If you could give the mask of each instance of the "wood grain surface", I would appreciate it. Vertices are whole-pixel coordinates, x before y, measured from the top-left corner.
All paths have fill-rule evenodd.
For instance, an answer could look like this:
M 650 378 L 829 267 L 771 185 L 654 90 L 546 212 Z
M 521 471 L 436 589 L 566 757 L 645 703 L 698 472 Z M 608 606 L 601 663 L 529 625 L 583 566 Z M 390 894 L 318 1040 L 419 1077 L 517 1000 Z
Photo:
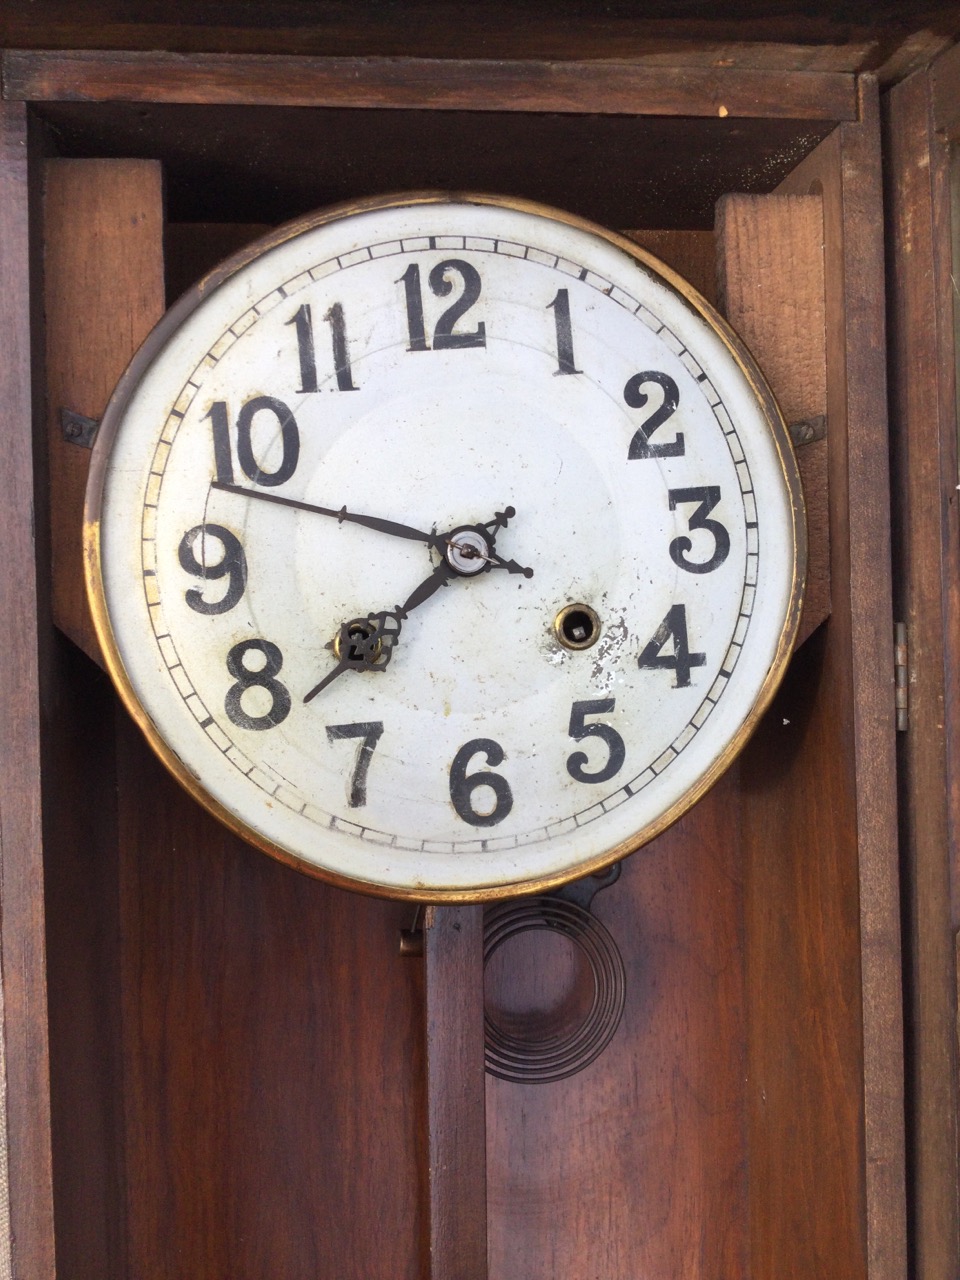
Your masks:
M 916 75 L 889 94 L 885 112 L 889 262 L 894 548 L 897 617 L 907 623 L 909 725 L 899 742 L 905 917 L 909 1191 L 914 1226 L 910 1261 L 913 1274 L 926 1280 L 960 1274 L 960 1223 L 958 1219 L 958 1087 L 955 935 L 960 919 L 957 904 L 959 862 L 960 778 L 956 765 L 960 741 L 960 558 L 953 262 L 951 227 L 951 149 L 937 128 L 946 107 L 960 110 L 960 83 L 953 54 L 947 67 Z
M 954 142 L 960 132 L 960 50 L 955 46 L 942 54 L 930 67 L 929 74 L 931 97 L 931 123 L 934 130 Z
M 758 362 L 777 399 L 788 425 L 827 416 L 825 305 L 822 202 L 818 196 L 761 196 L 727 195 L 718 202 L 717 231 L 721 308 Z M 801 644 L 830 614 L 830 575 L 829 488 L 826 439 L 819 439 L 797 449 L 806 505 L 808 549 L 806 588 L 797 644 Z
M 61 634 L 51 632 L 55 642 L 47 675 L 56 711 L 46 724 L 45 766 L 57 783 L 45 796 L 45 908 L 48 945 L 48 986 L 52 1139 L 57 1271 L 73 1280 L 116 1280 L 126 1274 L 124 1112 L 118 887 L 115 698 L 108 676 Z
M 807 1203 L 811 1220 L 802 1235 L 794 1229 L 803 1216 L 784 1215 L 775 1179 L 766 1182 L 762 1219 L 769 1214 L 770 1240 L 779 1244 L 769 1259 L 795 1258 L 796 1274 L 857 1276 L 865 1266 L 872 1280 L 902 1277 L 906 1266 L 905 1233 L 900 917 L 891 634 L 889 479 L 885 361 L 884 274 L 880 145 L 876 84 L 868 76 L 860 80 L 861 121 L 840 126 L 780 187 L 787 194 L 821 193 L 823 198 L 826 296 L 828 440 L 833 611 L 825 642 L 817 723 L 828 710 L 832 723 L 806 762 L 817 761 L 816 779 L 801 766 L 783 791 L 782 807 L 807 795 L 808 823 L 797 822 L 782 854 L 817 894 L 801 969 L 782 970 L 775 948 L 767 957 L 799 1002 L 767 1010 L 767 1017 L 790 1028 L 790 1050 L 817 1044 L 808 1037 L 814 1009 L 823 1041 L 822 1086 L 803 1113 L 812 1141 L 810 1165 L 785 1144 L 797 1130 L 797 1095 L 782 1094 L 778 1113 L 756 1099 L 752 1119 L 776 1144 L 767 1149 L 786 1173 L 797 1206 Z M 751 842 L 751 864 L 761 869 L 779 824 L 775 809 L 768 804 Z M 776 1068 L 771 1037 L 753 1042 L 768 1079 Z M 771 755 L 754 759 L 754 788 L 762 792 L 764 773 L 776 766 Z M 824 976 L 830 974 L 837 1000 L 820 1000 Z M 859 957 L 860 988 L 853 992 L 849 976 Z M 833 1268 L 847 1255 L 848 1270 L 823 1270 L 821 1253 Z M 832 814 L 831 835 L 821 827 L 821 813 Z M 823 1097 L 834 1099 L 834 1113 L 824 1112 Z M 855 1029 L 859 999 L 863 1041 Z M 822 895 L 833 877 L 836 897 Z M 759 1035 L 772 1024 L 756 1019 Z
M 424 1219 L 419 1198 L 419 1135 L 423 1121 L 423 999 L 419 965 L 399 953 L 400 928 L 409 924 L 410 907 L 337 891 L 279 864 L 228 834 L 170 779 L 123 714 L 118 742 L 122 1010 L 123 1014 L 128 1244 L 128 1275 L 143 1280 L 224 1280 L 228 1277 L 337 1277 L 346 1280 L 418 1280 Z
M 427 1197 L 425 1239 L 427 1256 L 424 1274 L 431 1280 L 487 1280 L 486 1151 L 483 992 L 483 907 L 426 907 L 423 934 Z
M 0 472 L 0 548 L 4 562 L 0 582 L 0 608 L 7 665 L 0 695 L 0 893 L 3 902 L 2 955 L 5 1125 L 9 1179 L 9 1229 L 3 1246 L 9 1263 L 11 1246 L 15 1280 L 47 1280 L 54 1275 L 43 884 L 40 640 L 48 616 L 38 574 L 34 518 L 34 475 L 31 361 L 37 311 L 31 278 L 27 116 L 22 106 L 3 104 L 0 113 L 0 321 L 5 340 L 0 367 L 0 409 L 3 424 L 4 464 Z
M 529 59 L 310 58 L 200 53 L 188 59 L 167 53 L 10 51 L 2 54 L 2 92 L 7 99 L 198 103 L 246 103 L 294 106 L 342 106 L 384 109 L 410 108 L 669 115 L 707 115 L 839 120 L 855 118 L 854 78 L 846 73 L 774 71 L 717 67 L 647 67 L 628 61 L 540 61 Z
M 717 303 L 717 253 L 716 238 L 713 230 L 691 231 L 672 229 L 659 230 L 651 229 L 624 230 L 623 234 L 680 274 L 702 294 L 714 307 Z
M 155 161 L 54 159 L 46 161 L 44 203 L 44 295 L 46 318 L 47 406 L 54 622 L 90 656 L 102 663 L 86 596 L 80 534 L 90 450 L 64 438 L 60 412 L 65 409 L 99 420 L 123 370 L 164 309 L 162 234 L 162 175 Z
M 626 967 L 626 1006 L 619 1030 L 603 1054 L 581 1073 L 552 1084 L 512 1083 L 487 1077 L 490 1280 L 571 1280 L 700 1277 L 718 1280 L 746 1274 L 749 1218 L 744 1147 L 744 1020 L 736 768 L 672 829 L 625 862 L 620 881 L 597 896 L 592 908 L 616 941 Z M 502 976 L 500 992 L 511 981 L 510 1002 L 519 1014 L 537 995 L 532 969 L 544 960 L 540 932 L 524 966 Z
M 508 111 L 372 110 L 360 107 L 296 107 L 219 104 L 135 103 L 58 101 L 39 104 L 34 109 L 54 132 L 61 155 L 76 157 L 152 157 L 163 161 L 168 219 L 173 223 L 281 222 L 320 206 L 390 191 L 437 189 L 520 194 L 591 218 L 606 226 L 712 229 L 718 192 L 768 190 L 829 132 L 831 122 L 782 118 L 640 116 Z
M 0 14 L 0 47 L 169 49 L 181 52 L 209 50 L 369 56 L 480 56 L 488 58 L 633 58 L 654 64 L 735 65 L 784 70 L 880 70 L 887 80 L 922 65 L 957 34 L 957 13 L 948 0 L 902 0 L 898 3 L 847 2 L 841 10 L 827 0 L 797 6 L 772 6 L 768 0 L 743 0 L 708 9 L 685 0 L 670 0 L 639 10 L 630 1 L 598 5 L 588 0 L 491 0 L 481 6 L 460 0 L 411 0 L 399 8 L 373 0 L 286 0 L 282 7 L 237 0 L 224 4 L 171 0 L 161 5 L 135 0 L 87 0 L 79 7 L 68 0 L 32 0 L 29 5 L 8 5 Z

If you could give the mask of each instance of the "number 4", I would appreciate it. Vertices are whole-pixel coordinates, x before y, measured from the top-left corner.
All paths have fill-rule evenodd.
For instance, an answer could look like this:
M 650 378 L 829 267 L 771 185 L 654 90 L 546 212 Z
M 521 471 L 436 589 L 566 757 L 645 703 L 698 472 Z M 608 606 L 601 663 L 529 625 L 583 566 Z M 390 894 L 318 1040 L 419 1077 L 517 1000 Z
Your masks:
M 667 669 L 676 671 L 676 688 L 690 686 L 690 669 L 706 665 L 705 653 L 690 652 L 688 638 L 685 605 L 672 605 L 656 632 L 642 652 L 638 660 L 639 668 Z M 671 636 L 673 640 L 673 655 L 666 655 L 661 652 Z

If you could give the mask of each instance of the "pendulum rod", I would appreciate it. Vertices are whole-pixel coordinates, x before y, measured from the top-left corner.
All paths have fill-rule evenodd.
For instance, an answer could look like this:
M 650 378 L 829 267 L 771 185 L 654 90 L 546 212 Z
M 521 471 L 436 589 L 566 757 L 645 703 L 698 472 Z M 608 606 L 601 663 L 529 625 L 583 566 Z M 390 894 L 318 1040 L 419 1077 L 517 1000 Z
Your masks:
M 427 1216 L 430 1280 L 487 1280 L 486 1157 L 483 976 L 483 907 L 471 906 L 426 907 L 423 919 L 426 1090 Z

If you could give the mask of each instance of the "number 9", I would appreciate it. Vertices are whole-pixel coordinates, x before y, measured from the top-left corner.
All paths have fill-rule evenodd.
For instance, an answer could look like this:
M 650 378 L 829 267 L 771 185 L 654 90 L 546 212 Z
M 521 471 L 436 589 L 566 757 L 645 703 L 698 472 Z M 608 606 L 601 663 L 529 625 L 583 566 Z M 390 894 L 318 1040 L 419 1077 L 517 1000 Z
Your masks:
M 235 606 L 244 593 L 247 577 L 247 565 L 244 551 L 238 538 L 226 528 L 217 524 L 202 524 L 189 530 L 183 535 L 178 550 L 179 563 L 187 573 L 205 579 L 218 579 L 228 575 L 229 579 L 226 594 L 219 601 L 206 601 L 199 588 L 193 587 L 186 591 L 185 598 L 190 608 L 201 614 L 213 615 L 225 613 Z M 223 556 L 219 562 L 212 564 L 206 563 L 206 540 L 209 536 L 215 538 L 223 545 Z M 197 558 L 194 547 L 200 537 L 202 562 Z

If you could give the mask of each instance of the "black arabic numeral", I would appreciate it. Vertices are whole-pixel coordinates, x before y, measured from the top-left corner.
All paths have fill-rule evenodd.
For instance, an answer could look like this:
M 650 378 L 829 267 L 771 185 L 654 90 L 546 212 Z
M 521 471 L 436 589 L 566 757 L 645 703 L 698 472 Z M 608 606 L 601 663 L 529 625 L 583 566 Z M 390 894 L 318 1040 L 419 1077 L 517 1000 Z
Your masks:
M 706 665 L 705 653 L 690 652 L 688 638 L 685 605 L 672 605 L 668 611 L 658 629 L 639 657 L 637 665 L 641 668 L 674 670 L 676 675 L 675 688 L 690 686 L 690 669 Z M 672 637 L 673 643 L 673 654 L 665 654 L 661 651 Z
M 301 385 L 298 389 L 301 393 L 317 392 L 318 388 L 317 373 L 311 310 L 310 304 L 302 304 L 291 320 L 285 323 L 295 325 L 298 349 Z
M 341 303 L 336 302 L 326 311 L 324 319 L 330 324 L 334 367 L 339 391 L 350 391 L 359 389 L 353 384 L 346 333 L 344 313 Z
M 229 420 L 225 401 L 215 401 L 205 417 L 211 419 L 212 429 L 216 478 L 219 483 L 234 484 L 234 477 L 230 439 Z
M 302 393 L 315 392 L 319 390 L 311 308 L 309 304 L 303 304 L 288 323 L 296 326 L 301 383 L 298 391 Z M 346 335 L 344 311 L 341 303 L 335 302 L 325 313 L 324 320 L 330 324 L 333 361 L 339 391 L 358 390 L 353 382 Z
M 607 781 L 618 773 L 624 762 L 626 749 L 622 737 L 611 725 L 604 723 L 586 723 L 587 716 L 611 713 L 615 708 L 615 698 L 597 700 L 575 701 L 572 706 L 568 733 L 574 740 L 581 741 L 588 737 L 599 737 L 608 747 L 608 759 L 598 770 L 589 771 L 584 767 L 590 762 L 587 754 L 582 751 L 573 752 L 566 761 L 567 772 L 577 781 L 588 783 L 601 783 Z
M 241 468 L 250 480 L 263 486 L 274 487 L 281 485 L 293 475 L 299 459 L 300 444 L 298 428 L 293 413 L 282 401 L 270 396 L 259 396 L 251 399 L 242 406 L 237 419 L 237 455 Z M 282 455 L 279 466 L 272 472 L 263 470 L 254 455 L 252 437 L 252 428 L 254 419 L 258 413 L 269 413 L 274 415 L 279 426 L 282 446 Z
M 556 371 L 557 375 L 568 374 L 575 374 L 583 372 L 576 367 L 573 346 L 569 298 L 569 294 L 567 288 L 561 288 L 547 307 L 554 309 L 558 367 Z
M 263 486 L 273 487 L 282 484 L 292 476 L 299 460 L 300 444 L 299 431 L 293 413 L 283 401 L 269 396 L 256 396 L 242 406 L 237 419 L 237 456 L 241 469 L 250 480 Z M 230 485 L 234 483 L 228 414 L 226 401 L 215 401 L 205 416 L 211 419 L 214 449 L 214 461 L 217 483 Z M 264 470 L 258 462 L 254 453 L 252 433 L 254 416 L 264 411 L 273 414 L 279 427 L 282 453 L 279 465 L 273 472 Z
M 227 716 L 237 727 L 253 730 L 266 730 L 280 724 L 291 711 L 291 698 L 288 689 L 275 678 L 282 666 L 283 658 L 279 647 L 274 643 L 260 639 L 251 639 L 240 642 L 232 647 L 226 658 L 227 671 L 237 682 L 227 690 L 224 703 Z M 251 716 L 243 709 L 242 700 L 244 693 L 251 688 L 264 688 L 271 696 L 272 702 L 269 710 L 262 715 Z M 251 670 L 244 661 L 249 653 L 260 653 L 264 658 L 263 666 Z
M 434 332 L 433 346 L 435 350 L 486 347 L 485 324 L 481 320 L 472 332 L 454 332 L 454 326 L 477 301 L 481 291 L 481 277 L 475 267 L 463 260 L 451 259 L 442 261 L 431 269 L 428 279 L 431 290 L 437 297 L 448 297 L 455 286 L 447 278 L 447 272 L 452 271 L 459 275 L 463 285 L 463 292 L 439 317 Z M 408 351 L 425 351 L 430 349 L 426 335 L 419 264 L 411 263 L 400 279 L 404 285 L 409 340 Z
M 692 540 L 685 535 L 672 540 L 669 546 L 670 557 L 677 566 L 691 573 L 702 574 L 712 572 L 726 560 L 730 549 L 730 539 L 725 525 L 707 516 L 718 504 L 722 495 L 718 485 L 669 490 L 669 508 L 674 511 L 679 504 L 700 503 L 688 519 L 689 530 L 701 528 L 707 530 L 714 539 L 712 554 L 704 562 L 687 559 L 686 553 L 692 549 Z
M 363 807 L 366 803 L 366 784 L 369 767 L 373 752 L 383 732 L 383 722 L 360 722 L 358 723 L 326 726 L 327 739 L 331 742 L 356 738 L 361 739 L 357 752 L 354 770 L 351 781 L 348 804 L 352 807 Z
M 199 588 L 191 587 L 186 591 L 185 598 L 189 607 L 200 614 L 214 615 L 226 613 L 235 606 L 244 593 L 247 577 L 247 564 L 242 545 L 236 535 L 221 525 L 211 523 L 195 526 L 184 534 L 178 548 L 179 563 L 185 572 L 205 580 L 217 580 L 225 576 L 229 578 L 226 592 L 220 600 L 206 601 Z M 222 558 L 216 563 L 207 563 L 207 539 L 217 539 L 223 548 Z M 201 556 L 198 560 L 195 547 L 199 538 Z
M 419 264 L 411 263 L 401 278 L 404 285 L 408 327 L 409 342 L 408 351 L 429 351 L 425 333 Z
M 484 321 L 479 321 L 474 331 L 457 333 L 453 329 L 458 320 L 478 301 L 481 290 L 481 277 L 475 267 L 463 260 L 452 259 L 441 262 L 430 271 L 429 282 L 432 292 L 438 297 L 448 297 L 455 286 L 447 279 L 447 271 L 459 274 L 463 283 L 463 291 L 459 298 L 448 307 L 439 318 L 435 328 L 433 345 L 435 350 L 485 347 L 486 343 Z
M 662 395 L 661 402 L 637 428 L 631 440 L 628 451 L 628 460 L 682 456 L 684 452 L 684 436 L 679 431 L 673 441 L 651 444 L 649 437 L 675 413 L 679 402 L 679 390 L 674 380 L 667 374 L 656 371 L 643 371 L 632 376 L 624 386 L 623 397 L 629 407 L 643 409 L 650 399 L 649 393 L 641 388 L 653 384 L 660 388 Z
M 502 776 L 488 770 L 479 770 L 469 775 L 466 770 L 474 756 L 483 753 L 489 766 L 499 766 L 505 758 L 504 752 L 498 743 L 490 739 L 481 738 L 468 742 L 459 749 L 450 768 L 450 794 L 453 805 L 461 819 L 473 826 L 480 827 L 494 826 L 506 818 L 513 806 L 513 796 L 507 780 Z M 473 792 L 484 787 L 491 789 L 495 799 L 494 807 L 488 811 L 479 811 L 473 807 Z

